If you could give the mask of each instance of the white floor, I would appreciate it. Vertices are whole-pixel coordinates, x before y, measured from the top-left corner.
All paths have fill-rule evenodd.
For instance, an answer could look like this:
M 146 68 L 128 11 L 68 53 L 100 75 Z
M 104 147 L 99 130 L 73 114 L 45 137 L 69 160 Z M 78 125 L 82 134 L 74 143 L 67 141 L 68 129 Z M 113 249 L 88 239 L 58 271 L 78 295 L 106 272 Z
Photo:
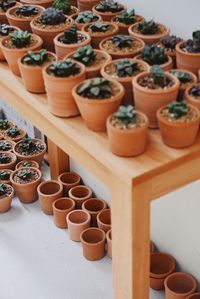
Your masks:
M 111 260 L 106 257 L 98 262 L 90 262 L 85 260 L 82 256 L 82 251 L 80 243 L 70 241 L 68 235 L 67 230 L 57 229 L 53 223 L 53 217 L 47 216 L 41 212 L 38 202 L 28 205 L 22 205 L 16 197 L 13 201 L 12 209 L 7 214 L 0 214 L 0 299 L 93 299 L 112 299 L 112 285 Z M 164 299 L 158 292 L 152 293 L 152 299 Z

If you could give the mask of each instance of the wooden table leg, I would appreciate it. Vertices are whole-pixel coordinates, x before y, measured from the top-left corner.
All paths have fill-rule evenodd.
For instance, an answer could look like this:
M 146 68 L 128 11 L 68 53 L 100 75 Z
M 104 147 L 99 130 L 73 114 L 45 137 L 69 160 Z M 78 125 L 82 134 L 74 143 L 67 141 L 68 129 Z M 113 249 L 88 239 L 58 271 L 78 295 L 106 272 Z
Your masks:
M 53 179 L 57 179 L 60 173 L 67 171 L 69 171 L 69 156 L 64 152 L 54 143 L 49 139 L 48 140 L 48 155 L 50 170 L 51 178 Z
M 126 184 L 118 179 L 113 178 L 112 193 L 112 222 L 113 266 L 114 299 L 149 299 L 149 263 L 150 241 L 150 204 L 147 198 L 148 190 L 146 190 L 143 183 L 134 186 L 132 182 Z

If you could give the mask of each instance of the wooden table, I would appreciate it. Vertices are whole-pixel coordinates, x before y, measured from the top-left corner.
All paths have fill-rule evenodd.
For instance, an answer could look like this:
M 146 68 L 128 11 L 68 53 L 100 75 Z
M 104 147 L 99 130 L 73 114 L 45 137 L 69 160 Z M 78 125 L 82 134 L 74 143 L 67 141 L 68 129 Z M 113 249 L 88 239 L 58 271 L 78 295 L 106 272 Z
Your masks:
M 56 178 L 59 173 L 69 168 L 68 155 L 81 164 L 95 176 L 108 186 L 111 192 L 112 204 L 113 255 L 113 283 L 115 299 L 149 299 L 149 253 L 150 231 L 150 205 L 151 201 L 180 187 L 200 178 L 200 135 L 195 145 L 187 149 L 181 150 L 170 149 L 163 144 L 158 130 L 150 130 L 149 146 L 146 153 L 135 158 L 121 158 L 113 155 L 109 149 L 106 133 L 94 133 L 86 128 L 80 117 L 65 119 L 54 117 L 48 110 L 46 95 L 35 95 L 26 91 L 20 79 L 12 75 L 6 64 L 0 63 L 0 95 L 34 125 L 46 135 L 49 140 L 50 164 L 52 177 Z

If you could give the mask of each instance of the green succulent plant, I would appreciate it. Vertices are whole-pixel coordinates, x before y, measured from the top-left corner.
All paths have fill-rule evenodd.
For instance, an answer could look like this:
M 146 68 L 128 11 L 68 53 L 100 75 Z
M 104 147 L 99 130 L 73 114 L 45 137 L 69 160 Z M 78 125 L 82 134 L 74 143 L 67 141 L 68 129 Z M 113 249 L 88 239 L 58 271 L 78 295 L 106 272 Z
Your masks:
M 110 0 L 104 1 L 106 0 L 102 0 L 96 7 L 96 10 L 100 12 L 109 12 L 114 13 L 122 11 L 124 9 L 118 2 Z
M 49 68 L 49 72 L 53 74 L 54 76 L 59 77 L 67 77 L 78 74 L 80 72 L 80 68 L 74 61 L 70 59 L 66 59 L 65 61 L 61 61 L 55 62 L 52 63 Z
M 0 164 L 6 164 L 10 163 L 12 159 L 11 158 L 11 157 L 3 153 L 0 153 Z
M 8 181 L 10 178 L 10 172 L 5 170 L 0 170 L 0 180 L 4 181 Z
M 194 97 L 199 97 L 200 99 L 200 83 L 195 84 L 192 88 L 191 88 L 189 92 L 191 96 L 192 95 Z
M 178 119 L 184 116 L 189 112 L 189 108 L 186 102 L 184 101 L 177 102 L 175 101 L 173 102 L 168 105 L 168 109 L 169 113 L 172 118 Z
M 27 17 L 37 15 L 39 13 L 39 9 L 38 8 L 31 5 L 25 5 L 17 7 L 15 13 L 18 15 Z
M 143 20 L 142 21 L 138 23 L 137 28 L 140 33 L 144 35 L 152 35 L 157 33 L 158 29 L 158 24 L 152 20 L 149 21 Z
M 95 23 L 90 25 L 90 30 L 91 28 L 92 32 L 106 32 L 110 29 L 110 25 L 107 23 L 101 22 L 97 22 Z
M 21 148 L 23 152 L 29 153 L 35 150 L 36 149 L 36 145 L 35 143 L 30 137 L 26 136 L 26 138 L 25 136 L 20 144 L 20 148 Z
M 162 37 L 160 40 L 161 44 L 165 47 L 163 48 L 175 50 L 176 45 L 181 41 L 181 40 L 182 39 L 174 35 L 167 35 L 169 36 Z
M 139 71 L 140 69 L 138 63 L 131 60 L 127 58 L 125 58 L 114 64 L 115 66 L 116 72 L 118 77 L 122 77 L 131 76 L 129 77 L 133 76 L 134 73 Z
M 65 44 L 73 44 L 78 42 L 78 36 L 77 27 L 74 25 L 73 24 L 70 28 L 65 30 L 63 35 L 60 39 L 61 42 Z
M 87 66 L 91 65 L 95 60 L 96 56 L 92 47 L 93 46 L 87 45 L 89 46 L 86 46 L 79 48 L 73 56 L 72 58 L 82 63 Z
M 193 39 L 193 46 L 195 50 L 200 50 L 200 30 L 196 30 L 198 31 L 194 31 L 192 35 Z
M 181 83 L 184 84 L 190 82 L 194 81 L 193 80 L 193 77 L 188 73 L 183 71 L 173 70 L 172 69 L 171 73 L 178 78 Z
M 62 10 L 57 9 L 53 7 L 50 7 L 45 10 L 40 17 L 40 22 L 45 25 L 58 25 L 66 22 L 66 17 L 63 12 Z
M 135 111 L 133 106 L 131 105 L 127 105 L 129 106 L 120 106 L 118 111 L 115 114 L 114 112 L 114 117 L 116 118 L 126 126 L 124 127 L 128 127 L 129 124 L 133 124 L 136 123 L 137 117 L 137 115 Z
M 116 19 L 117 21 L 126 25 L 130 25 L 135 23 L 136 22 L 136 18 L 135 11 L 134 9 L 129 12 L 126 11 L 124 12 L 120 15 L 116 17 Z
M 24 167 L 32 167 L 32 163 L 28 161 L 26 161 L 22 163 L 21 166 Z
M 85 97 L 89 99 L 100 99 L 98 100 L 109 98 L 113 95 L 111 94 L 113 94 L 111 85 L 109 81 L 103 78 L 96 78 L 88 80 L 82 84 L 79 88 L 77 92 L 80 96 Z
M 8 142 L 6 140 L 2 140 L 4 141 L 0 142 L 0 151 L 8 151 L 12 149 L 12 145 Z
M 182 44 L 181 47 L 184 51 L 191 53 L 200 53 L 200 30 L 196 30 L 198 31 L 194 31 L 192 35 L 192 39 L 189 39 Z
M 38 52 L 40 53 L 36 53 L 32 51 L 29 51 L 25 57 L 23 59 L 23 63 L 29 65 L 36 65 L 40 66 L 44 64 L 44 63 L 48 61 L 48 55 L 46 50 L 44 49 L 43 49 Z
M 14 31 L 10 33 L 9 32 L 9 36 L 13 45 L 17 48 L 23 48 L 27 47 L 30 43 L 31 39 L 31 36 L 29 32 L 28 31 L 24 31 L 20 30 L 18 31 L 16 30 Z
M 160 86 L 164 86 L 166 81 L 164 72 L 162 68 L 158 65 L 155 65 L 151 67 L 151 71 L 150 72 L 151 76 L 153 79 L 154 84 L 156 84 Z
M 70 14 L 71 10 L 71 5 L 68 0 L 55 0 L 53 3 L 52 7 L 62 11 L 63 13 L 67 15 Z
M 22 169 L 17 172 L 17 177 L 24 181 L 31 179 L 34 175 L 34 171 L 30 169 L 26 168 L 28 169 Z
M 9 128 L 9 121 L 6 119 L 0 119 L 0 129 L 5 130 Z
M 6 132 L 9 137 L 14 138 L 20 135 L 20 129 L 16 127 L 13 127 L 9 128 Z
M 149 46 L 145 46 L 141 53 L 141 58 L 150 65 L 155 65 L 153 64 L 159 65 L 163 64 L 168 61 L 168 58 L 164 51 L 164 49 L 159 47 L 156 45 L 147 45 Z
M 99 18 L 96 14 L 91 11 L 83 11 L 82 13 L 81 11 L 75 19 L 76 22 L 78 23 L 85 24 L 94 22 L 99 20 Z
M 6 195 L 7 191 L 6 186 L 4 184 L 0 183 L 0 196 Z
M 131 47 L 133 43 L 133 39 L 130 36 L 126 35 L 117 35 L 111 38 L 112 42 L 114 45 L 115 46 L 120 48 L 120 49 L 128 47 Z
M 0 6 L 1 10 L 3 10 L 5 12 L 10 8 L 16 5 L 17 2 L 14 0 L 1 0 L 0 2 Z

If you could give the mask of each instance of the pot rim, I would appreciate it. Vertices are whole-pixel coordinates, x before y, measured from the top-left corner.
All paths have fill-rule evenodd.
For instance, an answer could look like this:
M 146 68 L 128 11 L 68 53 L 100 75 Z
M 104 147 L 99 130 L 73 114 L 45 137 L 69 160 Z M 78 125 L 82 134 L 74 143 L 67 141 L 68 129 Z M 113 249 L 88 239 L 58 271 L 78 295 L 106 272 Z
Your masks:
M 68 213 L 66 217 L 67 221 L 68 224 L 68 222 L 72 224 L 74 225 L 72 226 L 79 226 L 85 224 L 89 221 L 91 221 L 91 217 L 89 213 L 87 211 L 80 209 L 75 209 L 77 210 L 73 210 Z M 83 214 L 87 215 L 87 218 L 84 222 L 78 223 L 73 222 L 68 218 L 72 215 L 70 214 L 75 214 L 73 213 L 85 213 Z
M 111 223 L 109 224 L 103 222 L 99 219 L 99 215 L 103 212 L 105 212 L 110 211 L 110 215 L 111 213 L 111 209 L 109 208 L 105 209 L 104 209 L 97 214 L 97 221 L 105 226 L 111 226 Z
M 15 169 L 18 170 L 20 165 L 25 162 L 32 162 L 33 163 L 34 162 L 38 167 L 34 167 L 34 168 L 38 168 L 39 169 L 39 165 L 36 161 L 32 160 L 24 160 L 20 161 L 16 164 Z
M 75 21 L 75 18 L 81 13 L 85 11 L 78 11 L 78 12 L 72 15 L 72 18 L 76 26 L 77 25 L 86 25 L 87 24 L 88 25 L 98 22 L 102 21 L 102 19 L 101 15 L 100 15 L 96 13 L 94 14 L 99 18 L 97 19 L 99 20 L 88 23 L 79 23 Z
M 101 229 L 94 227 L 90 227 L 86 229 L 81 233 L 80 237 L 81 243 L 82 243 L 86 245 L 92 246 L 93 247 L 100 244 L 104 243 L 106 239 L 106 235 L 104 231 Z M 93 243 L 92 243 L 85 241 L 83 235 L 89 231 L 94 231 L 98 232 L 96 233 L 101 232 L 102 236 L 102 239 L 100 241 Z
M 191 85 L 196 83 L 198 82 L 197 77 L 195 74 L 188 70 L 181 69 L 177 68 L 177 69 L 174 68 L 168 71 L 165 72 L 173 74 L 174 73 L 170 73 L 173 71 L 182 72 L 189 74 L 192 78 L 193 80 L 192 82 L 188 82 L 188 87 L 184 88 L 184 85 L 182 88 L 180 83 L 180 89 L 184 90 L 189 87 L 191 88 Z
M 185 272 L 175 272 L 171 274 L 165 279 L 164 284 L 165 284 L 165 288 L 168 288 L 172 294 L 176 295 L 177 293 L 173 291 L 169 288 L 167 284 L 169 279 L 174 276 L 181 275 L 179 276 L 184 276 L 188 278 L 190 278 L 191 281 L 193 285 L 193 288 L 189 291 L 186 293 L 181 293 L 182 296 L 185 296 L 190 294 L 195 291 L 197 287 L 197 283 L 195 278 L 190 274 Z
M 159 65 L 160 67 L 164 69 L 166 66 L 170 66 L 173 65 L 173 61 L 171 56 L 167 55 L 168 60 L 166 60 L 168 61 L 164 63 Z M 150 68 L 154 65 L 151 65 L 146 62 L 142 59 L 140 54 L 139 54 L 134 57 L 134 58 L 138 60 L 140 60 L 148 64 Z M 165 69 L 164 72 L 166 72 Z
M 91 24 L 92 23 L 88 24 L 85 24 L 82 29 L 82 31 L 87 33 L 93 38 L 97 38 L 99 37 L 101 39 L 103 37 L 116 35 L 119 30 L 118 26 L 117 25 L 117 24 L 107 21 L 102 21 L 104 20 L 97 22 L 97 23 L 101 22 L 99 23 L 104 23 L 109 24 L 109 25 L 114 27 L 114 28 L 113 32 L 111 32 L 106 35 L 106 33 L 102 33 L 102 35 L 98 34 L 100 35 L 97 35 L 92 32 L 88 32 L 87 29 Z
M 44 65 L 28 65 L 23 63 L 22 60 L 27 54 L 27 53 L 22 56 L 23 57 L 18 58 L 18 65 L 19 65 L 24 68 L 29 69 L 41 69 L 41 71 L 44 67 Z M 55 61 L 57 61 L 57 57 L 55 53 L 48 51 L 45 52 L 49 55 L 50 55 L 55 58 Z M 41 51 L 34 51 L 35 53 L 39 53 Z M 51 64 L 50 60 L 46 65 L 47 65 Z
M 43 44 L 43 41 L 39 35 L 32 33 L 29 34 L 37 41 L 36 44 L 30 47 L 26 48 L 16 48 L 12 49 L 7 47 L 4 45 L 4 41 L 6 41 L 9 37 L 10 36 L 6 36 L 0 40 L 0 47 L 4 49 L 5 51 L 14 52 L 12 51 L 17 52 L 26 51 L 35 50 L 33 49 L 37 48 Z
M 16 17 L 12 15 L 12 12 L 18 8 L 18 6 L 14 6 L 10 8 L 6 11 L 6 16 L 8 19 L 12 19 L 12 20 L 24 23 L 30 22 L 32 19 L 36 18 L 45 10 L 44 7 L 40 6 L 41 5 L 32 4 L 31 6 L 35 7 L 41 10 L 39 12 L 36 16 L 31 16 L 26 18 L 22 18 Z M 22 7 L 27 5 L 29 4 L 24 4 L 20 5 L 20 7 Z
M 67 171 L 69 172 L 64 172 L 59 175 L 58 177 L 58 181 L 64 185 L 73 185 L 73 184 L 81 181 L 81 177 L 77 173 L 72 171 Z M 69 183 L 71 182 L 67 183 L 63 181 L 62 180 L 62 176 L 67 175 L 69 174 L 70 176 L 71 174 L 75 176 L 76 176 L 77 180 L 75 182 Z
M 10 156 L 12 159 L 12 161 L 8 163 L 4 164 L 0 164 L 1 167 L 4 167 L 4 165 L 6 170 L 6 167 L 13 164 L 14 163 L 16 163 L 17 159 L 17 155 L 16 157 L 15 153 L 11 152 L 7 151 L 9 152 L 0 152 L 0 154 L 4 154 Z
M 200 57 L 200 52 L 198 53 L 192 53 L 186 52 L 181 49 L 181 45 L 185 42 L 187 41 L 185 40 L 184 40 L 180 42 L 176 45 L 176 49 L 175 47 L 177 53 L 187 56 L 194 57 Z
M 175 271 L 176 265 L 175 259 L 170 255 L 166 253 L 162 252 L 153 252 L 150 254 L 150 258 L 152 256 L 160 256 L 167 257 L 170 262 L 172 265 L 171 269 L 168 271 L 162 274 L 157 274 L 153 272 L 152 273 L 150 269 L 150 277 L 152 278 L 159 279 L 167 277 L 169 274 Z
M 188 101 L 188 98 L 191 102 L 192 101 L 196 103 L 200 103 L 200 100 L 197 99 L 189 94 L 190 89 L 195 85 L 199 85 L 200 87 L 200 82 L 193 82 L 192 85 L 188 86 L 185 90 L 185 96 Z
M 62 33 L 60 33 L 57 35 L 56 36 L 54 39 L 54 44 L 57 46 L 64 48 L 74 48 L 75 45 L 77 45 L 77 43 L 70 44 L 66 44 L 62 43 L 58 40 L 60 37 L 64 35 L 63 31 Z M 86 36 L 86 40 L 85 40 L 78 44 L 79 46 L 80 47 L 86 43 L 84 42 L 89 42 L 89 43 L 91 42 L 91 38 L 89 34 L 87 32 L 78 30 L 77 33 L 81 34 Z
M 196 292 L 194 293 L 189 295 L 186 299 L 191 299 L 195 299 L 195 295 L 196 295 L 200 296 L 200 292 Z M 194 298 L 193 297 L 194 295 Z
M 51 29 L 42 28 L 35 25 L 34 22 L 36 19 L 40 17 L 40 16 L 33 19 L 32 19 L 30 23 L 31 29 L 34 29 L 41 32 L 45 33 L 49 32 L 54 33 L 59 33 L 72 25 L 73 23 L 73 21 L 71 17 L 66 15 L 64 16 L 68 19 L 69 19 L 70 22 L 67 25 L 66 23 L 66 28 L 65 27 L 62 29 L 61 28 L 53 29 L 49 30 Z M 46 1 L 43 3 L 54 2 L 52 1 Z M 42 0 L 37 0 L 40 1 Z
M 135 36 L 139 38 L 144 38 L 142 39 L 148 40 L 153 38 L 157 39 L 155 38 L 160 38 L 170 34 L 170 30 L 167 26 L 162 23 L 158 22 L 156 22 L 157 24 L 163 26 L 164 28 L 165 29 L 163 33 L 158 34 L 146 35 L 141 33 L 137 33 L 132 30 L 132 28 L 137 26 L 139 22 L 138 23 L 132 24 L 129 28 L 128 30 L 130 35 Z
M 111 229 L 107 231 L 106 236 L 107 242 L 112 242 L 112 238 L 110 238 L 110 234 L 112 237 L 112 229 Z
M 32 184 L 41 180 L 42 175 L 41 171 L 37 168 L 31 167 L 22 167 L 22 168 L 14 170 L 12 174 L 11 172 L 10 180 L 13 185 L 20 186 L 30 186 Z M 13 178 L 16 173 L 20 170 L 26 169 L 28 168 L 32 170 L 34 170 L 38 173 L 39 177 L 34 181 L 28 183 L 22 184 L 18 184 L 20 183 L 15 182 Z
M 41 151 L 41 152 L 34 155 L 28 156 L 29 157 L 34 157 L 32 158 L 37 157 L 43 155 L 46 151 L 47 147 L 45 142 L 38 138 L 30 138 L 35 141 L 38 141 L 45 146 L 44 147 L 43 151 Z M 15 155 L 26 160 L 26 158 L 27 156 L 22 155 L 16 151 L 16 147 L 24 140 L 19 140 L 21 141 L 16 142 L 16 144 L 14 144 L 13 151 Z
M 100 12 L 96 10 L 96 8 L 97 4 L 93 6 L 92 11 L 103 16 L 107 16 L 110 17 L 121 14 L 122 13 L 127 10 L 127 6 L 121 3 L 119 3 L 122 7 L 123 9 L 121 11 L 113 13 L 111 12 Z
M 72 199 L 68 197 L 62 197 L 58 198 L 58 199 L 54 201 L 52 205 L 54 210 L 58 212 L 67 212 L 68 210 L 75 209 L 75 201 Z M 55 206 L 57 202 L 61 201 L 65 201 L 63 200 L 70 202 L 71 202 L 71 207 L 70 207 L 66 209 L 60 209 Z
M 37 188 L 38 195 L 41 195 L 46 197 L 58 195 L 63 189 L 63 187 L 61 183 L 59 181 L 55 180 L 46 180 L 48 181 L 44 181 L 39 184 Z M 42 188 L 45 184 L 46 185 L 49 184 L 57 184 L 59 186 L 59 190 L 51 194 L 48 194 L 41 192 L 41 186 Z
M 114 16 L 111 20 L 111 22 L 115 22 L 119 27 L 126 28 L 128 29 L 130 26 L 138 23 L 142 21 L 143 19 L 144 21 L 144 17 L 140 15 L 136 14 L 135 15 L 136 17 L 141 19 L 141 20 L 136 22 L 133 24 L 127 24 L 127 25 L 123 23 L 116 20 L 116 19 L 119 15 Z
M 83 202 L 82 207 L 82 209 L 88 211 L 91 215 L 95 215 L 97 214 L 104 209 L 106 209 L 107 205 L 105 201 L 102 199 L 93 197 L 91 198 L 90 198 Z M 99 210 L 96 211 L 90 210 L 89 209 L 85 207 L 85 203 L 86 204 L 90 201 L 98 201 L 102 203 L 103 203 L 103 208 Z
M 92 197 L 92 193 L 93 193 L 91 188 L 88 186 L 82 185 L 78 185 L 73 187 L 69 190 L 69 191 L 68 193 L 70 198 L 75 199 L 78 201 L 82 201 L 83 200 L 89 196 L 91 195 Z M 79 187 L 83 188 L 88 191 L 88 195 L 87 195 L 83 197 L 77 197 L 72 194 L 72 193 L 74 190 L 75 189 L 81 188 Z
M 46 3 L 44 4 L 49 3 L 53 2 L 53 0 L 52 0 L 36 0 L 41 3 Z M 33 0 L 19 0 L 23 3 L 29 3 L 27 4 L 31 3 L 35 3 L 35 1 Z
M 1 201 L 11 199 L 14 197 L 14 191 L 15 193 L 13 186 L 9 185 L 11 184 L 5 183 L 1 183 L 7 187 L 10 187 L 12 192 L 11 193 L 11 194 L 7 196 L 0 199 L 0 203 L 1 205 Z

